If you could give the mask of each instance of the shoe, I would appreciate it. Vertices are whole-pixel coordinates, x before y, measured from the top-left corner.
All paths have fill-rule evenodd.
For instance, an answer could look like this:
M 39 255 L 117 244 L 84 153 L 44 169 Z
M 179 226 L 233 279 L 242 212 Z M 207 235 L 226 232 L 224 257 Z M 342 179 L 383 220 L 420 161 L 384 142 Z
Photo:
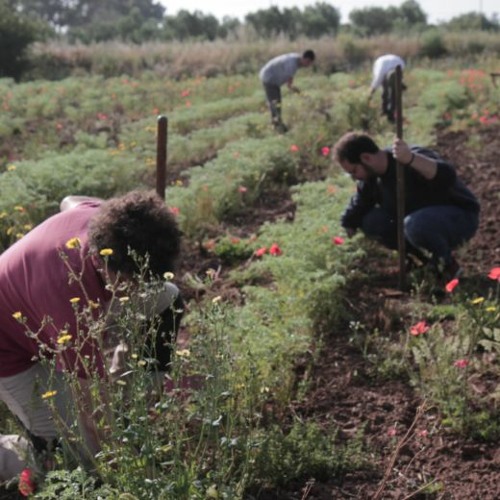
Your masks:
M 280 121 L 278 122 L 274 122 L 273 125 L 275 130 L 280 133 L 285 133 L 288 131 L 288 127 L 282 122 Z

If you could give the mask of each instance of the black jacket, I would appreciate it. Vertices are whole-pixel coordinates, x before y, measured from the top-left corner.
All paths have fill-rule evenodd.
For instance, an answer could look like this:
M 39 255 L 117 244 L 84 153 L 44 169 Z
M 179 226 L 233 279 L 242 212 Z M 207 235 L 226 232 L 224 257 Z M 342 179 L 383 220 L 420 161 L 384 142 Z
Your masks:
M 479 212 L 480 206 L 478 200 L 457 176 L 455 167 L 444 160 L 435 152 L 418 146 L 413 146 L 411 152 L 437 160 L 437 174 L 433 179 L 429 180 L 425 178 L 413 168 L 405 167 L 404 175 L 405 195 L 405 214 L 409 214 L 424 207 L 439 205 L 454 205 L 475 212 Z M 361 228 L 363 218 L 374 206 L 380 206 L 396 219 L 397 211 L 396 162 L 389 149 L 385 149 L 388 156 L 388 168 L 383 175 L 373 177 L 364 181 L 357 181 L 357 193 L 352 197 L 348 206 L 341 217 L 341 225 L 346 228 Z

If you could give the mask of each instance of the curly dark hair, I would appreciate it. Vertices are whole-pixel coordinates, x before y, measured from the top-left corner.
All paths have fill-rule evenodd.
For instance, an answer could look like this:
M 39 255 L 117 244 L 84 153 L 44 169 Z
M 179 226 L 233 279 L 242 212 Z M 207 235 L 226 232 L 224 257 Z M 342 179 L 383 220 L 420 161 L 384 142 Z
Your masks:
M 108 257 L 108 265 L 111 271 L 131 275 L 139 271 L 141 259 L 148 258 L 148 267 L 152 274 L 159 278 L 166 272 L 172 272 L 180 252 L 181 234 L 174 216 L 165 203 L 156 193 L 136 190 L 119 197 L 111 199 L 103 203 L 89 224 L 89 242 L 91 251 L 98 253 L 102 250 L 109 248 L 114 252 Z
M 364 153 L 377 153 L 380 149 L 371 137 L 364 133 L 348 132 L 341 137 L 336 143 L 333 148 L 333 158 L 339 162 L 345 161 L 354 164 L 360 163 L 360 156 Z

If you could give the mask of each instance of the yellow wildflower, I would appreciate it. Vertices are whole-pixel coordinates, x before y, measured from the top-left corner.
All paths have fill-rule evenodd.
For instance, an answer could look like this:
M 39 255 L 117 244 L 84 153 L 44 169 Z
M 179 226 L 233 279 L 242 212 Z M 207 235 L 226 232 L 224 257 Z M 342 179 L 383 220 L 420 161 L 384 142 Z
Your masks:
M 13 312 L 12 316 L 14 319 L 19 320 L 22 318 L 22 313 L 19 311 L 18 311 L 14 313 Z
M 100 307 L 100 304 L 91 300 L 88 301 L 90 302 L 88 302 L 91 309 L 96 309 Z
M 168 281 L 172 280 L 174 278 L 174 274 L 171 272 L 165 272 L 163 275 L 164 279 Z
M 189 357 L 191 353 L 190 353 L 189 349 L 181 349 L 176 351 L 176 355 L 180 357 Z
M 221 296 L 217 296 L 212 299 L 212 303 L 216 304 L 217 303 L 221 301 L 222 299 L 222 297 Z
M 102 256 L 109 256 L 113 254 L 113 250 L 109 248 L 103 248 L 105 249 L 101 249 L 99 253 Z
M 54 397 L 57 393 L 56 389 L 51 391 L 48 391 L 41 395 L 41 398 L 44 399 L 48 399 Z
M 58 336 L 57 343 L 61 345 L 62 345 L 68 342 L 72 339 L 72 335 L 71 335 L 66 332 L 60 332 L 64 334 L 59 337 Z
M 490 306 L 485 309 L 488 312 L 494 312 L 498 309 L 494 306 Z
M 119 300 L 121 303 L 125 303 L 129 301 L 131 299 L 127 296 L 123 296 L 125 297 L 120 297 Z
M 73 237 L 68 240 L 65 245 L 67 249 L 77 249 L 81 248 L 81 242 L 79 238 L 77 237 Z
M 71 304 L 76 304 L 81 300 L 80 297 L 74 297 L 70 299 L 69 298 Z
M 475 305 L 479 304 L 483 302 L 484 302 L 485 298 L 483 297 L 478 297 L 476 298 L 471 300 L 471 303 Z
M 15 171 L 17 167 L 15 167 L 17 166 L 12 164 L 7 166 L 7 171 Z

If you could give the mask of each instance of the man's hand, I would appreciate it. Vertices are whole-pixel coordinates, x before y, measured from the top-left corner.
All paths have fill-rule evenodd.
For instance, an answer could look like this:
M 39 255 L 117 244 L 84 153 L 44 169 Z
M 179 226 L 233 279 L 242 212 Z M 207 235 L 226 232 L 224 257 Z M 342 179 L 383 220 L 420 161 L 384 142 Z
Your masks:
M 405 165 L 409 165 L 413 160 L 414 156 L 410 148 L 403 140 L 399 138 L 395 138 L 392 149 L 393 155 L 396 160 L 401 164 Z
M 406 167 L 410 167 L 422 175 L 426 180 L 433 180 L 437 173 L 437 164 L 436 160 L 412 152 L 410 148 L 402 139 L 396 138 L 394 141 L 392 150 L 394 158 L 401 164 Z

